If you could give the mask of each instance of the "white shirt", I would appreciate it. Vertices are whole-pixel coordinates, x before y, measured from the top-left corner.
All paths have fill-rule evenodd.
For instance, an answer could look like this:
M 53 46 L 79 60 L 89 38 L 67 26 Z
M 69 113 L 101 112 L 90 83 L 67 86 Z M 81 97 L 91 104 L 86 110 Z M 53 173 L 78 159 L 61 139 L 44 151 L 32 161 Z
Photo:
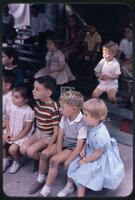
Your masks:
M 87 126 L 82 126 L 84 127 L 81 127 L 78 133 L 78 138 L 76 139 L 83 139 L 87 138 Z M 80 112 L 76 118 L 74 120 L 70 121 L 69 118 L 67 120 L 69 124 L 70 125 L 71 125 L 77 122 L 81 122 L 79 121 L 81 120 L 83 116 L 81 112 Z M 60 128 L 63 129 L 64 129 L 64 118 L 63 115 L 59 124 Z
M 109 62 L 108 62 L 103 58 L 97 65 L 94 70 L 94 71 L 98 73 L 102 73 L 103 75 L 107 75 L 111 77 L 111 76 L 116 75 L 120 75 L 121 73 L 120 69 L 120 65 L 118 61 L 114 58 Z M 115 83 L 118 84 L 118 80 L 116 79 L 114 80 L 100 80 L 99 79 L 100 83 L 105 83 L 106 85 L 111 83 Z
M 133 49 L 133 42 L 128 40 L 125 38 L 121 40 L 119 46 L 120 51 L 122 51 L 127 59 L 131 58 L 132 57 Z

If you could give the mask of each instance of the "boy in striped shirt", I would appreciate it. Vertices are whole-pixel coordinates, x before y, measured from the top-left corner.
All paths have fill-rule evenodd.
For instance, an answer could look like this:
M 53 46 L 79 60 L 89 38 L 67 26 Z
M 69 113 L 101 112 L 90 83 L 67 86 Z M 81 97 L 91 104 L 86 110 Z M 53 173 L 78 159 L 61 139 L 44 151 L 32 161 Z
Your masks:
M 38 161 L 40 160 L 40 153 L 43 149 L 47 148 L 49 149 L 53 149 L 53 145 L 56 143 L 58 130 L 60 118 L 60 115 L 58 105 L 53 99 L 54 96 L 57 89 L 56 80 L 48 75 L 44 76 L 36 79 L 34 83 L 33 96 L 36 101 L 35 109 L 36 123 L 36 128 L 34 133 L 28 140 L 24 145 L 22 145 L 20 150 L 22 154 L 26 155 Z

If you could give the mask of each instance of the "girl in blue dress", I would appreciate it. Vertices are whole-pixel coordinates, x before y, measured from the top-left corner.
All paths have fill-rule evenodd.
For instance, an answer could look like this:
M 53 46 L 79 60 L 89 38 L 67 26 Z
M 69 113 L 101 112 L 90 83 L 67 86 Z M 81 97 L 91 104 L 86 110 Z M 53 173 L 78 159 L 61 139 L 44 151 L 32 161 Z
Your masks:
M 85 123 L 88 127 L 88 133 L 86 142 L 80 154 L 69 166 L 67 174 L 68 176 L 68 180 L 67 184 L 71 183 L 70 184 L 70 188 L 68 188 L 68 192 L 66 191 L 67 196 L 69 191 L 70 194 L 71 187 L 73 189 L 73 181 L 77 186 L 77 196 L 81 197 L 85 196 L 86 188 L 91 189 L 95 191 L 99 191 L 103 189 L 101 188 L 115 189 L 118 187 L 125 175 L 123 163 L 120 157 L 118 148 L 116 140 L 110 137 L 109 133 L 104 123 L 103 123 L 107 115 L 107 108 L 103 100 L 93 98 L 83 103 L 83 114 L 84 114 L 83 118 Z M 66 193 L 62 190 L 60 191 L 58 196 L 61 196 Z

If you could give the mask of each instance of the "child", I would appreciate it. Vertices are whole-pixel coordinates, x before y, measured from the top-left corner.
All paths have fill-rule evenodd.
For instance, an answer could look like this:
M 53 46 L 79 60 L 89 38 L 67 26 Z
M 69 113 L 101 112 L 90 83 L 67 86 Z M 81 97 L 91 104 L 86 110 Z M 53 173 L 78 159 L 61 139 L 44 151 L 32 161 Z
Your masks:
M 9 104 L 10 105 L 12 101 L 12 90 L 14 85 L 15 79 L 15 78 L 11 72 L 7 70 L 3 70 L 2 73 L 2 78 L 3 94 L 3 106 L 2 104 L 3 112 L 3 128 L 5 128 L 5 118 Z
M 119 46 L 119 51 L 117 56 L 119 61 L 120 61 L 121 66 L 125 68 L 126 68 L 127 72 L 128 70 L 131 75 L 132 73 L 133 67 L 133 63 L 132 59 L 133 55 L 133 29 L 132 25 L 127 25 L 125 28 L 124 32 L 125 36 L 123 39 L 121 39 Z
M 40 152 L 48 146 L 49 146 L 53 145 L 56 141 L 57 138 L 58 126 L 60 118 L 59 110 L 58 108 L 58 104 L 53 100 L 57 89 L 56 80 L 48 75 L 45 76 L 36 79 L 34 83 L 33 96 L 36 101 L 35 109 L 36 121 L 36 129 L 34 133 L 21 148 L 21 153 L 30 157 L 37 161 L 39 161 L 40 157 Z
M 47 74 L 51 76 L 56 79 L 57 84 L 60 85 L 68 82 L 69 81 L 74 80 L 75 78 L 71 72 L 68 66 L 65 62 L 65 58 L 63 53 L 59 50 L 58 45 L 58 41 L 54 38 L 48 38 L 47 41 L 47 45 L 48 51 L 46 57 L 46 67 L 43 68 L 36 73 L 34 77 L 36 78 Z
M 84 139 L 86 138 L 86 133 L 87 131 L 82 119 L 82 114 L 80 111 L 83 101 L 83 97 L 79 92 L 73 91 L 66 91 L 65 93 L 61 94 L 60 99 L 60 110 L 63 116 L 62 117 L 59 126 L 59 130 L 57 144 L 57 154 L 50 158 L 49 170 L 47 178 L 46 183 L 42 189 L 40 195 L 41 196 L 45 197 L 49 195 L 51 191 L 51 187 L 55 179 L 58 174 L 58 168 L 60 164 L 64 164 L 64 165 L 66 169 L 71 162 L 71 161 L 75 159 L 76 157 L 80 152 L 82 148 L 84 143 Z
M 21 166 L 20 153 L 20 149 L 21 145 L 25 142 L 32 133 L 33 128 L 32 126 L 34 118 L 34 112 L 28 104 L 28 103 L 30 96 L 30 92 L 28 88 L 28 86 L 22 85 L 18 86 L 17 86 L 13 89 L 12 100 L 11 104 L 7 112 L 7 116 L 5 120 L 6 130 L 4 133 L 3 138 L 3 171 L 7 171 L 6 170 L 9 165 L 9 159 L 8 154 L 9 154 L 13 157 L 13 161 L 12 165 L 9 170 L 9 173 L 16 173 L 20 167 Z
M 88 31 L 84 39 L 84 43 L 85 42 L 87 47 L 86 49 L 86 53 L 85 57 L 86 55 L 85 59 L 87 59 L 93 62 L 94 63 L 98 59 L 100 51 L 100 48 L 102 40 L 100 35 L 97 31 L 95 26 L 94 25 L 89 25 L 88 28 L 87 32 Z
M 106 127 L 103 123 L 107 115 L 107 108 L 103 100 L 94 98 L 84 102 L 83 107 L 83 118 L 84 122 L 88 127 L 88 133 L 86 142 L 80 154 L 70 165 L 68 169 L 68 173 L 70 188 L 73 188 L 72 179 L 77 186 L 77 196 L 85 197 L 86 187 L 95 191 L 99 191 L 103 189 L 101 188 L 115 189 L 118 187 L 125 175 L 123 163 L 119 155 L 119 151 L 117 145 L 116 140 L 110 137 L 109 133 Z M 60 195 L 62 192 L 58 194 Z
M 115 58 L 118 47 L 118 45 L 112 41 L 109 42 L 103 46 L 103 58 L 97 65 L 94 70 L 96 75 L 98 78 L 99 84 L 93 92 L 92 95 L 92 97 L 99 97 L 102 93 L 106 92 L 110 101 L 113 103 L 116 103 L 116 96 L 118 89 L 118 80 L 120 73 L 121 75 L 120 66 L 118 62 Z
M 17 50 L 11 47 L 7 47 L 3 49 L 2 56 L 2 64 L 3 64 L 5 69 L 8 70 L 10 70 L 13 74 L 15 77 L 15 86 L 16 86 L 25 82 L 26 80 L 26 75 L 23 69 L 19 66 L 19 63 L 18 52 L 16 51 Z

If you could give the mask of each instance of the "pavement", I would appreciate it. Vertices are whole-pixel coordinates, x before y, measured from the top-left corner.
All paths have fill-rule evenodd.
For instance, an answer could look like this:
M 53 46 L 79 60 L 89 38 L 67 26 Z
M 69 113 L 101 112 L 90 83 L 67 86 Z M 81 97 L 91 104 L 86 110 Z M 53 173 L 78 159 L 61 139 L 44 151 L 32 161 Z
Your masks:
M 133 139 L 132 134 L 122 132 L 118 130 L 118 127 L 116 127 L 116 122 L 114 126 L 114 124 L 108 120 L 107 123 L 108 128 L 111 130 L 111 135 L 115 138 L 117 139 L 120 153 L 120 155 L 124 163 L 125 172 L 125 176 L 123 180 L 119 186 L 116 190 L 103 189 L 102 191 L 96 192 L 88 189 L 87 188 L 86 197 L 125 197 L 129 196 L 132 192 L 133 188 Z M 33 194 L 33 195 L 28 194 L 29 189 L 32 184 L 36 179 L 38 172 L 32 173 L 30 173 L 30 169 L 32 166 L 32 161 L 28 159 L 26 159 L 25 165 L 15 174 L 9 174 L 7 169 L 7 171 L 3 174 L 3 190 L 5 195 L 11 197 L 37 197 L 38 193 Z M 66 182 L 66 172 L 63 167 L 64 166 L 60 166 L 59 173 L 52 187 L 51 195 L 52 197 L 56 197 L 58 192 L 65 186 Z M 76 189 L 75 192 L 71 195 L 69 196 L 75 197 L 76 195 Z M 112 124 L 111 126 L 109 125 Z

